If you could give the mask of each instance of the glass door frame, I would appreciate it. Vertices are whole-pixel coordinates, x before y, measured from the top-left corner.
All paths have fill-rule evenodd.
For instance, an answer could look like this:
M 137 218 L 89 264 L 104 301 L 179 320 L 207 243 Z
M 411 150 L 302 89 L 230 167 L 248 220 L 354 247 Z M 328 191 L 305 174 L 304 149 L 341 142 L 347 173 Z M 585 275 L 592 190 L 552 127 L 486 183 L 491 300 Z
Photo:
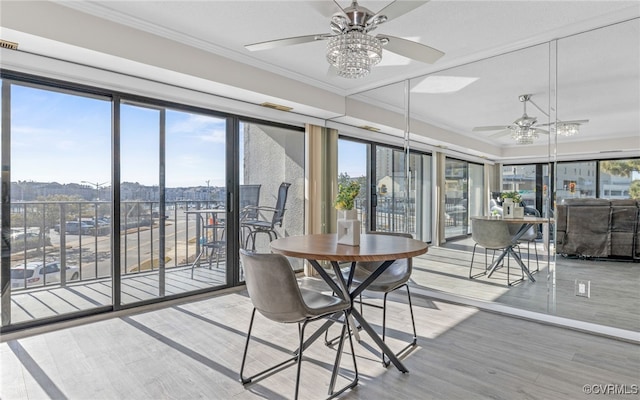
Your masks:
M 388 144 L 375 141 L 356 138 L 340 134 L 337 140 L 345 140 L 363 144 L 367 146 L 367 153 L 366 184 L 367 190 L 365 207 L 368 210 L 366 220 L 363 221 L 363 229 L 368 232 L 377 230 L 377 215 L 378 201 L 377 186 L 374 180 L 376 178 L 377 158 L 377 151 L 378 147 L 400 152 L 406 156 L 406 151 L 400 146 Z M 428 156 L 433 157 L 433 154 L 428 152 L 414 149 L 409 149 L 410 156 Z M 431 232 L 434 224 L 434 216 L 432 213 L 429 219 L 431 224 L 427 231 Z M 431 197 L 433 194 L 433 184 L 431 190 Z M 428 166 L 432 169 L 433 165 Z

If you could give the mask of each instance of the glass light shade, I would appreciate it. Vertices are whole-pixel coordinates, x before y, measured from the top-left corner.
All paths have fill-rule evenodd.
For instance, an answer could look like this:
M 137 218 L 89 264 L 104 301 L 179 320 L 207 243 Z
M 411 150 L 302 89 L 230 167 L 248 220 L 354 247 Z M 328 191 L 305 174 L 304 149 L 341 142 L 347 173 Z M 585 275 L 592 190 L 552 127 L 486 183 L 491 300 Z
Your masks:
M 379 63 L 382 58 L 382 44 L 380 40 L 374 37 L 364 33 L 356 31 L 351 31 L 344 34 L 335 36 L 330 39 L 327 47 L 326 56 L 327 61 L 337 69 L 339 76 L 353 79 L 363 77 L 370 73 L 371 67 Z
M 533 144 L 534 140 L 538 138 L 538 134 L 536 130 L 537 129 L 525 127 L 518 127 L 514 129 L 513 128 L 512 137 L 516 142 L 518 144 L 524 145 L 529 144 Z
M 571 123 L 558 123 L 557 126 L 557 132 L 559 135 L 566 136 L 573 136 L 578 134 L 579 132 L 579 124 Z

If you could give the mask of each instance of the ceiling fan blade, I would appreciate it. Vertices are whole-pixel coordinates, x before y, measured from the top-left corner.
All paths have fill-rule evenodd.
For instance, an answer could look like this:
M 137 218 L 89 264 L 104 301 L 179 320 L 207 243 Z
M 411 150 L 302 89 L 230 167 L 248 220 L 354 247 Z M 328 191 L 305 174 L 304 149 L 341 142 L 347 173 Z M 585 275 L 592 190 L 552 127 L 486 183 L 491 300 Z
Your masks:
M 496 138 L 505 136 L 513 134 L 511 129 L 505 129 L 490 135 L 488 137 L 492 138 Z
M 393 19 L 403 15 L 424 4 L 430 0 L 424 1 L 394 1 L 389 4 L 377 13 L 368 19 L 366 22 L 368 24 L 372 22 L 377 18 L 381 16 L 387 16 L 386 21 L 389 21 Z
M 343 14 L 343 10 L 337 2 L 319 1 L 313 1 L 309 2 L 311 7 L 317 11 L 323 16 L 327 18 L 331 18 L 337 12 L 342 12 Z M 336 10 L 336 5 L 340 9 Z
M 558 121 L 558 123 L 567 124 L 585 124 L 589 122 L 589 120 L 588 119 L 585 119 L 581 120 L 576 120 L 562 121 Z M 538 124 L 535 126 L 550 126 L 556 124 L 554 123 L 547 123 L 543 124 Z
M 313 35 L 309 35 L 294 37 L 279 39 L 268 41 L 245 45 L 245 48 L 250 51 L 256 51 L 265 50 L 292 45 L 301 44 L 315 41 L 320 40 L 324 40 L 328 39 L 334 35 L 327 34 L 317 34 Z
M 542 129 L 541 129 L 538 126 L 534 127 L 534 128 L 537 133 L 545 134 L 549 134 L 549 131 Z
M 503 125 L 499 126 L 489 126 L 475 127 L 471 130 L 475 132 L 489 131 L 502 130 L 507 129 L 510 127 Z
M 444 55 L 444 53 L 431 47 L 412 41 L 387 35 L 376 35 L 378 39 L 386 39 L 389 41 L 384 45 L 384 49 L 397 54 L 426 63 L 432 64 Z

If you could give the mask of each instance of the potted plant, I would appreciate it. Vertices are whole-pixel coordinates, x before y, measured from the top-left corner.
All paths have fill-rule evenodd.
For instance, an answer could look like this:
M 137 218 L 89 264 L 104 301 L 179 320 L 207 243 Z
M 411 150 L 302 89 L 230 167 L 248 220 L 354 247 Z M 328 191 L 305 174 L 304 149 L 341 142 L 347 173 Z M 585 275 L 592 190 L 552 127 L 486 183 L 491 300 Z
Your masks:
M 504 192 L 500 195 L 504 202 L 505 201 L 510 201 L 518 205 L 520 204 L 522 199 L 521 196 L 518 191 L 513 191 L 511 192 Z
M 503 200 L 503 218 L 522 218 L 524 215 L 524 209 L 520 205 L 522 199 L 520 194 L 516 190 L 511 192 L 502 192 L 501 196 Z
M 354 208 L 354 202 L 360 191 L 360 185 L 357 181 L 352 181 L 347 184 L 339 184 L 338 189 L 338 193 L 334 202 L 334 206 L 339 212 L 339 219 L 356 219 L 357 215 L 357 212 Z

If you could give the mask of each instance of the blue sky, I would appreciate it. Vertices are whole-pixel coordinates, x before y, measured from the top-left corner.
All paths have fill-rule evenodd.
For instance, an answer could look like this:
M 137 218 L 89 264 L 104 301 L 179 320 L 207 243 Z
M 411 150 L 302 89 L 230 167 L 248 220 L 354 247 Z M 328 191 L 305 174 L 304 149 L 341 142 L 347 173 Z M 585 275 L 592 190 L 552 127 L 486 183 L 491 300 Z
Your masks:
M 16 85 L 12 85 L 12 172 L 11 181 L 25 181 L 71 183 L 79 183 L 85 181 L 108 184 L 111 180 L 111 103 L 107 99 L 84 97 Z M 206 186 L 208 180 L 210 186 L 223 186 L 225 181 L 225 120 L 201 115 L 169 110 L 166 114 L 166 183 L 167 187 L 186 186 Z M 159 110 L 124 103 L 121 110 L 121 180 L 148 185 L 158 185 L 159 145 Z M 340 140 L 339 171 L 354 177 L 366 175 L 366 145 L 352 141 Z
M 339 173 L 346 172 L 351 177 L 357 177 L 366 176 L 367 156 L 367 145 L 362 143 L 345 140 L 339 140 L 338 169 Z
M 105 100 L 70 95 L 20 86 L 12 84 L 12 181 L 24 180 L 44 182 L 77 183 L 87 181 L 99 183 L 111 181 L 111 103 Z M 206 186 L 208 179 L 210 186 L 222 186 L 225 180 L 225 121 L 221 119 L 175 111 L 167 111 L 166 150 L 166 186 Z M 121 181 L 138 182 L 145 185 L 158 185 L 159 139 L 159 114 L 157 110 L 130 105 L 123 105 L 121 119 Z

